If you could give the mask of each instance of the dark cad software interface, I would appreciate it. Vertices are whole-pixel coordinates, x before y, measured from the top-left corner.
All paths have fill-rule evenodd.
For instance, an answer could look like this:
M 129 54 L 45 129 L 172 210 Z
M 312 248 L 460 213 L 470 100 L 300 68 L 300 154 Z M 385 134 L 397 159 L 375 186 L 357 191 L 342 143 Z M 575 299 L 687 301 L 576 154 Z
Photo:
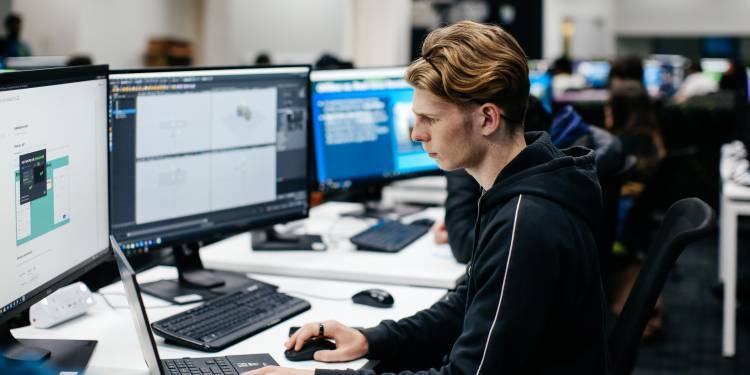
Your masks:
M 238 69 L 111 74 L 110 79 L 110 123 L 109 146 L 111 174 L 111 230 L 127 253 L 138 252 L 191 235 L 216 231 L 224 227 L 266 221 L 307 210 L 307 175 L 308 67 Z
M 403 80 L 404 68 L 386 68 L 331 71 L 317 71 L 312 73 L 312 109 L 318 183 L 325 189 L 349 188 L 353 181 L 369 179 L 384 178 L 438 169 L 436 163 L 423 150 L 420 143 L 411 141 L 410 134 L 415 122 L 412 107 L 413 89 Z

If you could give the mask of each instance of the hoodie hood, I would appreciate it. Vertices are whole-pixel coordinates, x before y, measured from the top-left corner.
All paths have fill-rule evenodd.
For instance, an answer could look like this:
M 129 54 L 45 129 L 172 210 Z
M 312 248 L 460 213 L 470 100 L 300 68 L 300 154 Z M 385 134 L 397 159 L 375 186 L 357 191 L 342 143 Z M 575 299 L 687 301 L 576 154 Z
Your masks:
M 543 132 L 526 132 L 525 137 L 527 146 L 499 174 L 492 188 L 485 192 L 484 199 L 487 205 L 500 205 L 522 193 L 541 197 L 555 202 L 575 213 L 584 219 L 592 229 L 597 227 L 601 213 L 601 189 L 597 177 L 594 151 L 583 147 L 574 147 L 562 150 L 555 147 L 547 133 Z

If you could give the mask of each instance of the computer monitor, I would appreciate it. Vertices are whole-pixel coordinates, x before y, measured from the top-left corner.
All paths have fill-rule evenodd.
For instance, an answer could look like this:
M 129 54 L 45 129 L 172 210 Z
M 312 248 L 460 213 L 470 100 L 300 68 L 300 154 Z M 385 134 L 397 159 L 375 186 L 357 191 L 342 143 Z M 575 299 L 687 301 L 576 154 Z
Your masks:
M 552 111 L 552 78 L 548 71 L 531 71 L 530 69 L 529 74 L 530 88 L 529 93 L 539 99 L 547 111 L 551 113 Z
M 242 67 L 113 71 L 110 75 L 109 151 L 111 198 L 110 230 L 127 254 L 142 249 L 172 246 L 179 275 L 178 284 L 173 281 L 142 286 L 145 292 L 178 303 L 181 295 L 201 294 L 196 289 L 210 289 L 221 292 L 243 285 L 248 280 L 245 276 L 203 269 L 198 250 L 201 243 L 243 231 L 308 217 L 310 188 L 308 147 L 309 137 L 309 66 L 287 66 L 255 68 Z
M 702 58 L 700 62 L 702 73 L 716 82 L 719 83 L 721 79 L 722 75 L 726 73 L 730 66 L 730 62 L 726 59 L 716 58 Z
M 42 69 L 47 68 L 65 67 L 69 56 L 28 56 L 26 57 L 7 57 L 5 61 L 6 66 L 8 69 L 21 70 Z
M 606 87 L 609 77 L 610 65 L 608 61 L 604 60 L 584 60 L 577 62 L 574 68 L 574 73 L 584 77 L 585 80 L 588 87 L 593 88 L 602 88 Z
M 49 345 L 58 340 L 16 341 L 9 331 L 7 321 L 57 289 L 65 285 L 108 258 L 107 127 L 107 66 L 87 66 L 0 74 L 0 148 L 4 162 L 0 164 L 0 174 L 7 182 L 1 186 L 4 198 L 0 203 L 2 249 L 0 256 L 0 350 L 5 358 L 16 361 L 40 361 L 50 356 L 49 347 L 68 348 L 65 343 Z
M 643 61 L 644 85 L 649 93 L 653 97 L 669 97 L 678 89 L 684 78 L 685 65 L 686 61 L 684 57 L 677 55 L 654 55 Z
M 412 106 L 413 89 L 404 79 L 405 68 L 378 68 L 374 69 L 359 69 L 316 71 L 311 73 L 312 89 L 312 108 L 317 182 L 320 189 L 324 191 L 348 189 L 355 187 L 381 183 L 395 179 L 435 173 L 439 170 L 437 164 L 423 149 L 420 143 L 412 141 L 410 135 L 415 122 Z

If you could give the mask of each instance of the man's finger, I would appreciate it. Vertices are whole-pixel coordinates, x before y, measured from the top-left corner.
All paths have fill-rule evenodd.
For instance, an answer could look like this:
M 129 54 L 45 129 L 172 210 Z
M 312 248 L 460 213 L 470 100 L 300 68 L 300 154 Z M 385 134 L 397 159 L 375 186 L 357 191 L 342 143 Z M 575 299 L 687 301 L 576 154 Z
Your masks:
M 346 361 L 349 359 L 344 351 L 340 349 L 334 350 L 320 350 L 314 353 L 314 360 L 322 362 L 337 362 Z
M 294 343 L 293 341 L 295 351 L 299 351 L 307 340 L 314 336 L 317 336 L 317 324 L 310 323 L 305 325 L 297 331 L 293 337 L 296 336 Z M 312 332 L 313 328 L 316 330 L 314 333 Z

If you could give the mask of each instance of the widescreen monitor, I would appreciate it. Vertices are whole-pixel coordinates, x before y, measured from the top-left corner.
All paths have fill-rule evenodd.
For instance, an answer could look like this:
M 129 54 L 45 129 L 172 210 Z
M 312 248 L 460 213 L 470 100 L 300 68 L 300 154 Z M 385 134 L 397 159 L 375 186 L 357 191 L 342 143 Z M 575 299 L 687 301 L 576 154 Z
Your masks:
M 0 146 L 4 162 L 0 164 L 0 174 L 3 178 L 0 206 L 2 250 L 0 254 L 0 331 L 0 345 L 6 358 L 40 361 L 51 354 L 46 350 L 22 345 L 12 339 L 5 322 L 108 258 L 107 101 L 107 66 L 91 66 L 78 68 L 69 68 L 7 73 L 0 75 Z
M 113 71 L 110 75 L 109 145 L 111 217 L 110 230 L 127 254 L 143 249 L 172 246 L 182 283 L 209 288 L 225 284 L 204 272 L 198 254 L 199 244 L 240 232 L 306 217 L 308 213 L 310 188 L 308 147 L 309 135 L 309 66 L 286 66 L 255 68 L 248 67 Z
M 644 85 L 649 93 L 653 97 L 669 97 L 679 88 L 684 78 L 686 59 L 678 55 L 653 55 L 643 61 Z
M 317 182 L 321 190 L 349 189 L 359 184 L 375 183 L 424 174 L 434 173 L 439 170 L 437 164 L 423 149 L 420 143 L 412 141 L 411 134 L 415 121 L 412 105 L 413 88 L 404 80 L 405 68 L 379 68 L 375 69 L 360 69 L 315 71 L 311 74 L 312 86 L 312 108 Z
M 588 87 L 593 88 L 602 88 L 606 87 L 609 77 L 610 65 L 608 61 L 604 60 L 585 60 L 583 61 L 578 61 L 575 66 L 574 73 L 583 76 Z
M 700 60 L 700 64 L 701 68 L 703 74 L 718 83 L 720 82 L 721 78 L 728 70 L 730 66 L 730 62 L 726 59 L 716 58 L 705 58 Z

